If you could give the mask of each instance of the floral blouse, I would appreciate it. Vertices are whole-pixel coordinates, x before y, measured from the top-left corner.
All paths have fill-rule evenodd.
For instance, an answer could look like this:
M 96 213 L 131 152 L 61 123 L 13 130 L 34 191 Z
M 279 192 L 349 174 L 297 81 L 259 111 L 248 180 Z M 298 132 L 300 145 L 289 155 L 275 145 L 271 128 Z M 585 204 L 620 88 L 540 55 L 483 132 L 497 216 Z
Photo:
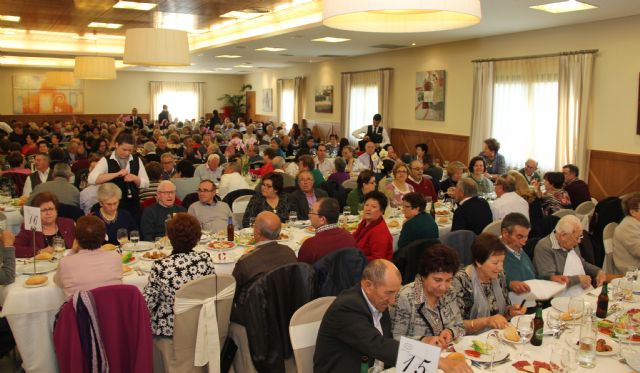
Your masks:
M 279 200 L 275 209 L 272 208 L 261 194 L 256 194 L 252 196 L 246 208 L 242 221 L 242 227 L 249 227 L 250 223 L 250 218 L 255 218 L 261 211 L 270 211 L 276 213 L 282 222 L 288 221 L 289 217 L 289 213 L 292 208 L 291 202 L 287 193 L 280 193 L 278 196 Z
M 385 190 L 390 202 L 391 207 L 395 207 L 402 206 L 402 199 L 405 195 L 409 193 L 414 192 L 413 186 L 407 183 L 405 183 L 406 190 L 404 191 L 400 190 L 394 183 L 395 182 L 391 181 L 385 186 Z
M 454 275 L 452 286 L 448 293 L 453 294 L 464 320 L 470 320 L 471 310 L 474 304 L 473 284 L 471 278 L 464 268 L 463 268 Z M 498 308 L 495 294 L 493 292 L 491 283 L 482 283 L 483 290 L 491 307 L 491 314 L 492 316 L 498 313 Z M 501 272 L 498 276 L 498 280 L 501 286 L 503 295 L 505 299 L 505 304 L 507 308 L 511 304 L 508 294 L 508 289 L 504 275 Z
M 213 262 L 209 254 L 205 252 L 189 252 L 187 253 L 173 254 L 161 260 L 155 261 L 150 272 L 148 284 L 144 288 L 143 294 L 151 315 L 152 331 L 154 335 L 169 337 L 173 336 L 174 318 L 173 308 L 175 300 L 175 294 L 184 284 L 204 276 L 215 274 Z
M 571 203 L 570 198 L 567 192 L 563 189 L 560 189 L 549 192 L 542 196 L 542 208 L 546 216 L 551 215 L 561 209 L 566 208 L 571 208 Z

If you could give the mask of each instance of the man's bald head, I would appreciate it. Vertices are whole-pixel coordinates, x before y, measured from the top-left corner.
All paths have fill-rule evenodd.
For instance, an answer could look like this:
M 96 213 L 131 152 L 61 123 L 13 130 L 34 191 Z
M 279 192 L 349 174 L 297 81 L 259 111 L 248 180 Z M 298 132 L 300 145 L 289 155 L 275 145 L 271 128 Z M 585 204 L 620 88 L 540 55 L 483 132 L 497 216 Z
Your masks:
M 378 311 L 383 312 L 391 305 L 395 303 L 396 296 L 402 285 L 402 278 L 400 272 L 392 262 L 384 259 L 377 259 L 370 262 L 364 269 L 361 280 L 361 287 L 369 301 Z
M 257 242 L 271 240 L 275 240 L 279 238 L 281 227 L 281 222 L 279 218 L 275 213 L 267 211 L 263 211 L 256 216 L 256 220 L 254 226 L 254 236 Z

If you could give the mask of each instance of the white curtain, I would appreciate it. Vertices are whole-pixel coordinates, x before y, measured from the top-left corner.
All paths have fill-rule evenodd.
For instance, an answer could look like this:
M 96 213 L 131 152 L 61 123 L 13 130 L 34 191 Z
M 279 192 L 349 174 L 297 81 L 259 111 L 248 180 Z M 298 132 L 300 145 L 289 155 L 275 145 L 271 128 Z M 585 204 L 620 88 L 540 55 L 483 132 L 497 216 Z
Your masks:
M 350 94 L 352 81 L 350 73 L 343 73 L 341 76 L 341 109 L 340 132 L 340 136 L 349 139 L 351 143 L 351 137 L 349 134 L 348 120 L 350 113 L 350 106 L 351 98 Z
M 350 134 L 359 128 L 372 123 L 372 118 L 376 113 L 380 113 L 383 117 L 383 122 L 387 118 L 389 105 L 391 69 L 379 69 L 381 70 L 350 73 L 342 73 L 342 103 L 341 107 L 342 113 L 341 134 L 353 143 L 357 142 L 357 139 Z
M 205 86 L 205 82 L 161 82 L 153 81 L 149 83 L 151 103 L 150 104 L 150 113 L 151 119 L 157 119 L 158 114 L 162 111 L 162 106 L 167 105 L 172 118 L 181 121 L 194 119 L 198 119 L 204 115 L 205 110 L 204 106 L 205 96 L 204 92 Z
M 581 171 L 581 176 L 584 180 L 588 180 L 588 130 L 587 132 L 589 102 L 592 80 L 594 57 L 593 53 L 581 53 L 577 54 L 562 55 L 559 59 L 559 79 L 557 146 L 556 170 L 566 164 L 572 163 L 578 166 Z
M 277 81 L 278 95 L 278 122 L 285 122 L 290 129 L 291 125 L 295 122 L 294 117 L 295 106 L 294 99 L 294 79 L 280 79 Z
M 387 133 L 391 136 L 390 125 L 390 119 L 389 102 L 391 79 L 391 74 L 392 70 L 388 69 L 381 69 L 379 70 L 378 97 L 378 113 L 380 113 L 383 119 L 382 123 L 385 128 L 386 126 Z
M 483 140 L 490 137 L 492 130 L 493 96 L 494 80 L 494 61 L 482 61 L 474 63 L 473 107 L 472 108 L 472 119 L 470 145 L 470 157 L 478 154 L 482 149 Z
M 296 77 L 293 81 L 293 122 L 300 124 L 305 116 L 305 104 L 306 100 L 305 91 L 305 77 Z

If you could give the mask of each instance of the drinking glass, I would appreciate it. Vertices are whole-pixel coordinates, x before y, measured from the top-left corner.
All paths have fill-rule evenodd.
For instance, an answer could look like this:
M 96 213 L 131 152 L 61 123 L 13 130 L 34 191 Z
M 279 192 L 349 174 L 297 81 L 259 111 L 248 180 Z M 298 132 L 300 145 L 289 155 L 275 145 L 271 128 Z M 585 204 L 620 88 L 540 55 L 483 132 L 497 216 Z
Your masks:
M 128 236 L 129 238 L 128 231 L 126 228 L 121 228 L 117 230 L 117 241 L 119 242 L 120 246 L 122 246 L 128 242 Z
M 578 364 L 584 368 L 591 368 L 595 367 L 596 348 L 596 344 L 598 333 L 597 325 L 594 321 L 594 318 L 590 315 L 584 315 L 584 318 L 581 324 L 580 331 L 580 335 L 578 353 Z
M 491 333 L 487 336 L 486 343 L 487 347 L 488 347 L 491 360 L 490 361 L 489 371 L 494 371 L 493 367 L 496 357 L 502 355 L 503 342 L 499 339 L 498 334 L 494 332 L 495 333 Z
M 296 224 L 297 220 L 297 212 L 295 211 L 291 211 L 289 215 L 289 224 L 292 225 L 292 226 Z
M 561 312 L 558 311 L 554 309 L 550 309 L 548 313 L 547 314 L 547 324 L 557 338 L 557 337 L 562 325 Z
M 524 360 L 529 358 L 529 354 L 525 350 L 524 345 L 529 341 L 533 334 L 533 320 L 529 317 L 519 317 L 517 323 L 517 332 L 520 337 L 521 347 L 520 358 Z
M 351 211 L 350 206 L 345 206 L 343 210 L 343 214 L 346 216 L 350 215 L 351 213 Z
M 249 220 L 249 224 L 250 228 L 253 228 L 255 223 L 255 217 L 251 217 Z
M 140 238 L 139 231 L 134 230 L 130 232 L 130 238 L 131 242 L 135 245 L 138 243 Z
M 621 358 L 622 356 L 623 341 L 627 341 L 628 337 L 633 334 L 632 326 L 630 322 L 631 318 L 624 312 L 620 312 L 614 320 L 612 331 L 614 332 L 617 337 L 619 350 L 616 358 Z
M 564 373 L 568 372 L 567 365 L 568 365 L 567 358 L 568 353 L 567 349 L 560 345 L 557 344 L 552 347 L 551 352 L 550 363 L 551 371 L 554 373 Z
M 621 293 L 621 300 L 624 301 L 632 301 L 633 295 L 633 283 L 630 281 L 626 279 L 621 278 L 618 283 L 619 289 Z
M 66 248 L 64 239 L 61 237 L 54 237 L 53 240 L 53 248 L 57 258 L 60 259 L 63 255 L 64 252 Z
M 583 316 L 584 310 L 584 302 L 582 298 L 576 297 L 571 297 L 568 303 L 567 310 L 567 311 L 574 321 L 579 319 L 579 318 Z

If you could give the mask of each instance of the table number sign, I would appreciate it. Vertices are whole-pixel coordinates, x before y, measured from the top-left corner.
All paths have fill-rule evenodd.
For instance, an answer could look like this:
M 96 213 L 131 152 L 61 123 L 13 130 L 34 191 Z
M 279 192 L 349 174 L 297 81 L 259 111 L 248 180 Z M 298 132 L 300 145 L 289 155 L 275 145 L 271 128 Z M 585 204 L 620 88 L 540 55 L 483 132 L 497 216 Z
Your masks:
M 404 337 L 401 337 L 399 350 L 396 365 L 396 372 L 411 373 L 434 373 L 438 371 L 438 366 L 441 350 L 439 347 L 423 343 L 419 341 Z
M 29 230 L 41 232 L 42 230 L 41 215 L 40 208 L 38 207 L 24 206 L 24 225 L 26 230 Z

